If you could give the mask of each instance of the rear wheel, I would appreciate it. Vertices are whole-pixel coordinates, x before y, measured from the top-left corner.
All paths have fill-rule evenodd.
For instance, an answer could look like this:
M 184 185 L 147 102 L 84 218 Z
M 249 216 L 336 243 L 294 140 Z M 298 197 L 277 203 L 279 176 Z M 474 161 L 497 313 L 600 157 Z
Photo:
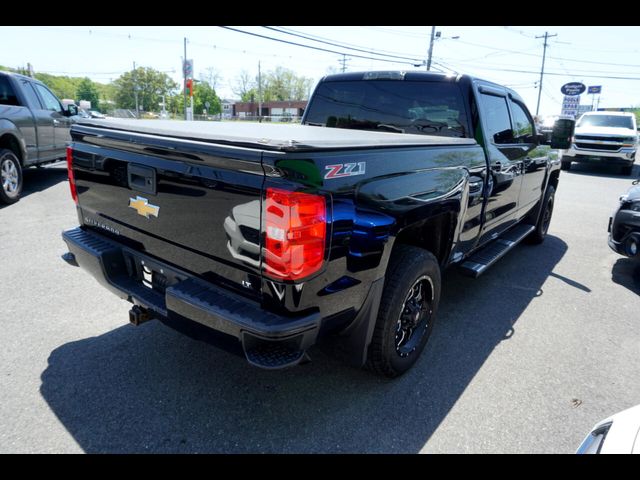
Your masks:
M 545 194 L 543 202 L 543 210 L 541 213 L 535 226 L 535 230 L 527 237 L 528 243 L 538 244 L 542 243 L 546 237 L 547 232 L 551 221 L 553 211 L 555 192 L 553 185 L 548 185 Z
M 571 160 L 565 160 L 564 157 L 561 161 L 561 169 L 567 171 L 569 171 L 571 168 Z
M 394 250 L 387 273 L 376 325 L 368 352 L 367 366 L 374 372 L 389 377 L 396 377 L 407 371 L 416 361 L 425 347 L 432 331 L 440 298 L 441 280 L 438 261 L 431 253 L 416 247 L 405 245 L 398 245 Z
M 0 201 L 9 204 L 17 202 L 19 200 L 23 182 L 22 170 L 18 159 L 12 151 L 7 149 L 0 149 Z

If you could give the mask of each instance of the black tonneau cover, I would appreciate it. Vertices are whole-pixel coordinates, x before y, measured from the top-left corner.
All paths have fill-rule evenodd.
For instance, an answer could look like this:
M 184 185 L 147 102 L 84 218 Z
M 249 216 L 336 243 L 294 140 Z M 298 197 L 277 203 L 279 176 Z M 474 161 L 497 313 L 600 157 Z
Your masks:
M 376 132 L 304 125 L 289 125 L 246 122 L 191 122 L 172 120 L 94 119 L 83 119 L 71 128 L 80 131 L 83 126 L 125 131 L 149 135 L 178 138 L 188 140 L 225 144 L 269 150 L 292 151 L 301 151 L 380 147 L 415 146 L 474 145 L 476 140 L 471 139 L 397 133 Z

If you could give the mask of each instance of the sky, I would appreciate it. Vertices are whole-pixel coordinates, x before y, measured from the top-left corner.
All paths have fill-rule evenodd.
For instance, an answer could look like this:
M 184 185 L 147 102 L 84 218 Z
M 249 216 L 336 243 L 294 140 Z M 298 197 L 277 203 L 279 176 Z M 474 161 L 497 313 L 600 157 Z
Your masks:
M 193 59 L 196 78 L 210 67 L 222 76 L 217 91 L 219 96 L 232 99 L 237 76 L 244 70 L 253 76 L 257 75 L 259 61 L 263 73 L 281 66 L 312 79 L 314 85 L 323 75 L 342 71 L 341 59 L 346 58 L 346 71 L 389 70 L 426 70 L 424 63 L 427 57 L 432 26 L 284 26 L 280 27 L 234 26 L 230 28 L 264 36 L 260 37 L 218 27 L 154 26 L 60 26 L 8 27 L 0 26 L 0 65 L 19 68 L 31 62 L 35 71 L 70 76 L 87 76 L 93 80 L 107 83 L 137 65 L 164 71 L 181 84 L 181 62 L 184 55 L 184 38 L 187 37 L 187 58 Z M 433 43 L 432 70 L 470 74 L 513 88 L 522 96 L 531 112 L 536 114 L 543 53 L 544 34 L 557 35 L 548 39 L 539 111 L 541 115 L 559 115 L 563 96 L 560 86 L 569 82 L 582 82 L 587 86 L 602 85 L 601 97 L 583 94 L 581 104 L 597 103 L 601 107 L 625 107 L 640 106 L 640 27 L 574 26 L 435 26 L 441 36 Z M 326 52 L 283 43 L 262 37 L 271 37 L 334 51 Z M 387 57 L 385 62 L 355 56 L 381 58 L 373 53 L 384 53 L 404 58 Z M 301 35 L 340 45 L 329 45 L 289 34 Z M 345 45 L 365 51 L 348 50 Z

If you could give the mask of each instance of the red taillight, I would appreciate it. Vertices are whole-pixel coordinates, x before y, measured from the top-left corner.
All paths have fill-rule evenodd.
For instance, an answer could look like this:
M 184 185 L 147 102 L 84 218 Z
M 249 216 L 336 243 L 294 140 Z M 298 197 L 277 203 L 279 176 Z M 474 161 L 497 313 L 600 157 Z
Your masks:
M 75 179 L 72 166 L 73 158 L 73 152 L 72 147 L 67 147 L 66 153 L 68 174 L 69 183 L 70 187 L 71 195 L 76 205 L 78 204 L 78 197 L 76 187 Z
M 326 206 L 324 197 L 311 194 L 268 188 L 266 193 L 265 212 L 265 273 L 270 277 L 282 280 L 296 280 L 306 277 L 320 269 L 324 260 L 326 232 Z

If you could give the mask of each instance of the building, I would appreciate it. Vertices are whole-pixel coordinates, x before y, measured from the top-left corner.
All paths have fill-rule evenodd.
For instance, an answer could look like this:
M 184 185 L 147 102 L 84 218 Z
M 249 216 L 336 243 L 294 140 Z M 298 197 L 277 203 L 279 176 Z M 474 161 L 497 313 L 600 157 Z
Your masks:
M 239 102 L 234 104 L 234 115 L 241 118 L 262 116 L 263 117 L 270 117 L 274 121 L 286 121 L 291 119 L 300 118 L 303 114 L 308 102 L 306 101 L 275 101 L 263 102 L 261 115 L 258 114 L 259 102 Z
M 222 112 L 222 118 L 227 118 L 225 119 L 231 118 L 235 115 L 234 111 L 234 107 L 237 102 L 235 100 L 223 99 L 221 100 Z

